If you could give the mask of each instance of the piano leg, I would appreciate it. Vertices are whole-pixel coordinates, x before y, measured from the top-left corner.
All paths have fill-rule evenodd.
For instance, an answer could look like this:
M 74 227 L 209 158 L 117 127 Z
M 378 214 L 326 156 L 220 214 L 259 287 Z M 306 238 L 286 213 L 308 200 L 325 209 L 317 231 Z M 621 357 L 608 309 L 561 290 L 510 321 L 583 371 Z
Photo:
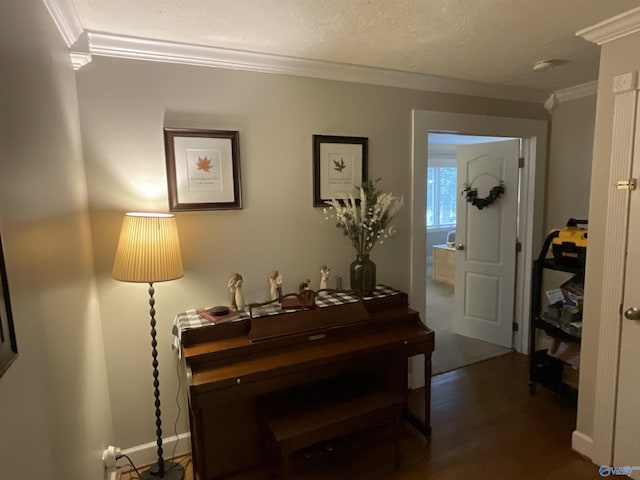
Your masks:
M 424 411 L 425 427 L 424 436 L 431 436 L 430 414 L 431 394 L 431 377 L 432 373 L 431 368 L 431 352 L 424 354 L 425 387 L 424 388 Z
M 408 408 L 405 409 L 405 417 L 408 422 L 421 433 L 426 437 L 431 436 L 430 415 L 431 389 L 431 352 L 425 352 L 424 355 L 424 405 L 424 422 L 421 418 Z

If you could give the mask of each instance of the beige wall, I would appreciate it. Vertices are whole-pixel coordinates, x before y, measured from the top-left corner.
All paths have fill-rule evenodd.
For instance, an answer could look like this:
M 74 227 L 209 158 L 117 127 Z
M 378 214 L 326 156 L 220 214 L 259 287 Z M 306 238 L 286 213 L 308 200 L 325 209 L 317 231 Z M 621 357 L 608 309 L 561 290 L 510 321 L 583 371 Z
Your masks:
M 2 71 L 0 78 L 0 99 L 2 122 L 0 130 L 0 218 L 19 353 L 15 362 L 0 380 L 0 478 L 35 480 L 41 479 L 82 480 L 103 478 L 103 468 L 100 455 L 111 439 L 111 419 L 108 399 L 103 341 L 95 284 L 83 162 L 82 158 L 75 79 L 66 49 L 42 2 L 31 0 L 0 2 L 0 36 Z
M 133 210 L 164 211 L 168 209 L 162 126 L 240 130 L 244 210 L 182 213 L 177 215 L 185 266 L 184 279 L 156 286 L 157 316 L 159 326 L 161 385 L 165 432 L 170 435 L 177 411 L 174 401 L 177 387 L 174 354 L 169 350 L 171 323 L 178 312 L 191 307 L 227 303 L 226 281 L 233 271 L 242 272 L 248 301 L 266 299 L 268 271 L 277 267 L 285 277 L 285 291 L 292 291 L 307 276 L 317 288 L 320 265 L 327 263 L 334 274 L 347 279 L 348 265 L 355 255 L 350 245 L 312 203 L 312 134 L 328 134 L 370 137 L 370 178 L 381 178 L 384 189 L 405 196 L 406 206 L 397 217 L 398 237 L 373 249 L 372 259 L 377 263 L 379 281 L 407 290 L 409 283 L 409 258 L 411 109 L 420 109 L 546 119 L 546 113 L 540 105 L 449 95 L 313 79 L 135 61 L 96 58 L 78 73 L 81 119 L 89 193 L 95 257 L 116 443 L 123 448 L 153 440 L 152 394 L 146 286 L 114 282 L 109 275 L 123 212 Z M 185 431 L 188 425 L 184 415 L 178 430 Z
M 589 219 L 589 249 L 587 259 L 585 294 L 585 310 L 581 357 L 580 396 L 578 407 L 577 429 L 587 435 L 592 435 L 595 394 L 595 381 L 601 299 L 604 250 L 604 240 L 606 221 L 607 193 L 608 189 L 614 97 L 613 92 L 613 78 L 617 75 L 640 69 L 640 58 L 637 54 L 640 48 L 640 34 L 633 34 L 614 42 L 608 43 L 602 47 L 599 80 L 592 174 Z
M 550 146 L 547 175 L 545 232 L 563 227 L 569 218 L 588 219 L 588 214 L 595 121 L 596 95 L 561 103 L 553 113 L 551 123 Z
M 382 177 L 384 188 L 405 196 L 407 206 L 398 217 L 398 237 L 373 251 L 380 281 L 408 289 L 411 109 L 420 109 L 546 119 L 545 111 L 537 105 L 320 80 L 182 66 L 98 58 L 78 73 L 82 128 L 86 165 L 82 162 L 74 75 L 60 37 L 40 1 L 4 2 L 0 8 L 3 74 L 0 86 L 3 94 L 2 157 L 0 161 L 0 214 L 20 355 L 12 367 L 0 380 L 0 457 L 6 478 L 55 478 L 76 479 L 99 478 L 102 467 L 98 457 L 106 444 L 115 443 L 123 448 L 153 440 L 153 423 L 147 293 L 144 285 L 121 284 L 110 279 L 111 264 L 123 211 L 136 210 L 167 211 L 162 126 L 240 129 L 245 209 L 240 211 L 183 213 L 178 215 L 186 272 L 183 280 L 156 285 L 165 435 L 170 435 L 177 410 L 173 402 L 177 387 L 175 358 L 169 348 L 171 322 L 177 312 L 193 306 L 226 303 L 226 280 L 233 270 L 243 272 L 248 300 L 261 300 L 267 295 L 266 273 L 277 267 L 284 273 L 287 292 L 308 275 L 317 284 L 319 266 L 325 262 L 346 279 L 353 252 L 346 241 L 311 203 L 311 134 L 363 135 L 370 137 L 370 177 Z M 585 205 L 587 176 L 567 187 L 560 179 L 582 165 L 589 151 L 587 136 L 578 133 L 578 124 L 587 131 L 593 114 L 593 98 L 563 103 L 553 116 L 547 228 L 556 226 Z M 604 47 L 591 197 L 589 272 L 601 271 L 604 206 L 612 110 L 611 77 L 639 66 L 634 54 L 640 42 L 638 35 Z M 597 296 L 587 296 L 578 430 L 591 434 L 598 303 Z M 599 274 L 589 273 L 587 291 L 599 291 Z M 86 212 L 85 168 L 92 222 Z M 177 431 L 187 430 L 184 414 Z
M 592 96 L 561 103 L 552 116 L 549 159 L 548 163 L 545 229 L 548 233 L 551 229 L 563 227 L 569 218 L 587 218 L 591 221 L 589 214 L 592 163 L 597 96 Z M 580 374 L 580 407 L 593 410 L 595 373 L 594 359 L 590 351 L 592 339 L 584 338 L 583 343 L 582 358 Z M 593 299 L 587 294 L 584 323 L 586 336 L 593 331 L 594 317 L 591 313 Z M 587 431 L 583 430 L 587 426 L 584 417 L 579 417 L 577 429 L 583 433 L 590 434 L 592 428 L 590 424 Z M 592 229 L 594 225 L 589 224 L 589 256 L 594 255 L 593 234 Z

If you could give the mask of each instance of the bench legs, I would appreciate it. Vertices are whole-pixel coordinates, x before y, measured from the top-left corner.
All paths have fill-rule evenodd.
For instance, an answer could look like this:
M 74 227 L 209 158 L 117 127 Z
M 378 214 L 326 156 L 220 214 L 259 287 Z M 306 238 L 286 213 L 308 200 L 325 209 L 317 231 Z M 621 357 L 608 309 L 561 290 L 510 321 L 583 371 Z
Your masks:
M 401 427 L 400 423 L 401 412 L 398 412 L 394 419 L 393 424 L 393 441 L 394 445 L 395 465 L 395 469 L 397 472 L 400 468 L 400 452 L 399 437 L 400 427 Z
M 334 378 L 330 378 L 322 382 L 306 385 L 294 390 L 277 392 L 262 399 L 259 406 L 259 413 L 267 442 L 266 451 L 273 454 L 270 458 L 279 463 L 282 478 L 288 479 L 290 475 L 290 457 L 292 453 L 323 442 L 350 434 L 386 425 L 393 429 L 393 450 L 396 469 L 399 465 L 399 437 L 400 420 L 406 400 L 406 392 L 381 388 L 377 379 L 373 379 L 368 375 L 355 374 Z M 278 469 L 273 466 L 269 471 L 273 475 Z
M 290 457 L 295 452 L 283 445 L 278 445 L 277 441 L 272 435 L 268 435 L 267 457 L 269 476 L 273 479 L 278 478 L 277 472 L 280 470 L 280 478 L 284 480 L 289 480 L 291 470 Z M 401 462 L 401 454 L 399 438 L 402 420 L 401 416 L 402 408 L 399 408 L 397 413 L 391 423 L 393 431 L 394 457 L 394 463 L 395 471 L 399 471 Z M 278 460 L 280 465 L 275 465 Z
M 287 480 L 290 478 L 290 454 L 292 453 L 287 450 L 281 448 L 280 463 L 282 471 L 282 479 Z

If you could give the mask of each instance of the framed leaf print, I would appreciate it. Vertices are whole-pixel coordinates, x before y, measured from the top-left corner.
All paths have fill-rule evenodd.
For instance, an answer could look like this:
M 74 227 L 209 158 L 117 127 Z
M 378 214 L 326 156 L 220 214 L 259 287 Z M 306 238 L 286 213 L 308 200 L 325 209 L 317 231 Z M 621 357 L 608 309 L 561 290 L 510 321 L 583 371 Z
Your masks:
M 242 204 L 239 146 L 239 131 L 207 130 L 164 128 L 164 134 L 170 211 L 187 211 L 233 209 L 242 209 Z
M 313 207 L 325 207 L 327 202 L 333 198 L 337 200 L 344 198 L 351 194 L 358 198 L 358 188 L 367 179 L 368 137 L 354 137 L 313 135 Z

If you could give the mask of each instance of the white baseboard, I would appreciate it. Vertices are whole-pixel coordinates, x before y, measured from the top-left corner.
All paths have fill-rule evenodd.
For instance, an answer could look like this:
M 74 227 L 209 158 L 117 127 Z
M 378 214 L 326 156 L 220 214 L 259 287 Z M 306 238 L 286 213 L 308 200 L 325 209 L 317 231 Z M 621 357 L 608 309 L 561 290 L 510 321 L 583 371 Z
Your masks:
M 155 441 L 122 450 L 122 454 L 128 455 L 137 468 L 153 464 L 157 461 L 157 445 Z M 190 432 L 185 432 L 174 436 L 163 438 L 163 458 L 166 460 L 170 459 L 175 449 L 175 456 L 180 456 L 190 453 L 191 447 Z
M 106 476 L 106 480 L 120 480 L 120 479 L 121 473 L 120 475 L 120 470 L 108 470 Z
M 590 459 L 594 458 L 593 457 L 593 439 L 581 432 L 575 430 L 572 434 L 572 449 L 584 456 Z

